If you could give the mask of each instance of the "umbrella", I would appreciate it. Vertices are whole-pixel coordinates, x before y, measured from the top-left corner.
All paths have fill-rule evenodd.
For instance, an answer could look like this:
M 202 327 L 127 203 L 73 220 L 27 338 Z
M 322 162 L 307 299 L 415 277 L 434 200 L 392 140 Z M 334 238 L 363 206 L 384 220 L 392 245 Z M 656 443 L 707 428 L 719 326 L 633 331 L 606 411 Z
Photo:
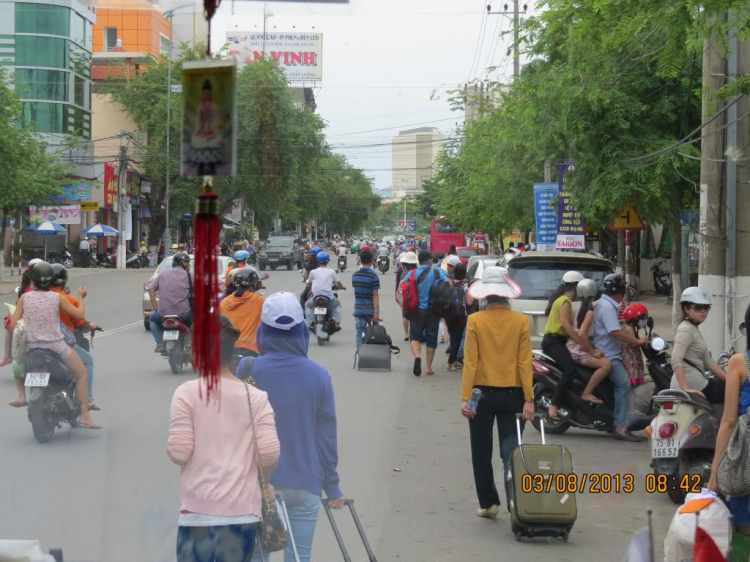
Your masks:
M 27 227 L 27 230 L 34 231 L 40 234 L 54 234 L 67 232 L 64 227 L 56 223 L 49 221 L 45 221 L 40 224 Z M 44 258 L 46 262 L 47 256 L 47 240 L 45 237 L 45 251 Z
M 119 231 L 113 228 L 102 224 L 98 224 L 83 230 L 83 233 L 88 236 L 98 237 L 109 236 L 115 236 L 119 235 Z

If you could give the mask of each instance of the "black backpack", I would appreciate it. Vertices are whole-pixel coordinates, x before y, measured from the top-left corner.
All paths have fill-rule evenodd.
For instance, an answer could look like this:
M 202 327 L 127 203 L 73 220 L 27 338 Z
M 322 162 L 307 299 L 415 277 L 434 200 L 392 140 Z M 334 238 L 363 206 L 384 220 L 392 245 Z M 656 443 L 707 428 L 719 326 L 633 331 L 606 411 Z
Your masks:
M 467 316 L 467 309 L 465 303 L 465 290 L 463 286 L 452 287 L 453 294 L 450 303 L 445 307 L 446 319 L 451 320 L 459 320 Z
M 440 272 L 437 268 L 433 268 L 434 277 L 429 295 L 431 308 L 434 314 L 441 318 L 445 318 L 451 314 L 450 308 L 455 298 L 454 287 L 446 280 L 440 276 Z

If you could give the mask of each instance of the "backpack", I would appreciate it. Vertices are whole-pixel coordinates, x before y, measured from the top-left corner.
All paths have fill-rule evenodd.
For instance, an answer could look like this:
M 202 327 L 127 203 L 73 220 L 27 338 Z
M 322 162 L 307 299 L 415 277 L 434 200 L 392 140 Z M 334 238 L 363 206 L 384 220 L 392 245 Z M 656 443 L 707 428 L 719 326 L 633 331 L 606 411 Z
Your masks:
M 408 314 L 419 311 L 419 295 L 418 286 L 425 278 L 430 269 L 428 268 L 423 271 L 417 279 L 416 276 L 416 269 L 414 274 L 409 274 L 400 284 L 397 292 L 396 299 L 404 312 Z
M 387 345 L 392 346 L 392 341 L 385 328 L 385 327 L 380 324 L 370 324 L 365 330 L 363 340 L 363 344 Z
M 454 287 L 446 280 L 440 276 L 439 270 L 435 269 L 434 274 L 435 278 L 430 289 L 430 305 L 434 314 L 441 318 L 445 318 L 451 313 L 450 309 L 452 304 L 455 299 L 455 294 Z
M 465 303 L 465 292 L 464 287 L 452 287 L 453 293 L 450 301 L 445 308 L 446 320 L 458 320 L 467 316 L 467 311 Z

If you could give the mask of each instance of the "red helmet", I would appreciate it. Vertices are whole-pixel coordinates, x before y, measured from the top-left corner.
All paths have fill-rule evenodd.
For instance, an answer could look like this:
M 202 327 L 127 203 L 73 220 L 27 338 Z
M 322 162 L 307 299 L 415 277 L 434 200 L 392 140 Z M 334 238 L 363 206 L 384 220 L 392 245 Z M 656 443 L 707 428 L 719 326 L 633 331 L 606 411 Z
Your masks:
M 624 312 L 624 317 L 625 321 L 630 321 L 640 316 L 644 315 L 648 315 L 648 310 L 643 304 L 639 303 L 635 303 L 627 307 Z

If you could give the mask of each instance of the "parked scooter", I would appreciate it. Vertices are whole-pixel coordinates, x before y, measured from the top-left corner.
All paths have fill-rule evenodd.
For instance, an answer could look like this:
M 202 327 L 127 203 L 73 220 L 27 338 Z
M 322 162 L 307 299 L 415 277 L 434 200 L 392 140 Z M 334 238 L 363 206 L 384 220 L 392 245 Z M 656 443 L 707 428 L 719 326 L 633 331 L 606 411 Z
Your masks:
M 578 365 L 575 377 L 567 395 L 568 407 L 557 409 L 561 417 L 560 421 L 548 420 L 545 425 L 545 429 L 548 433 L 561 434 L 571 427 L 610 432 L 614 431 L 614 388 L 608 377 L 595 390 L 594 394 L 605 402 L 599 405 L 591 404 L 582 400 L 580 396 L 595 370 Z M 554 394 L 562 374 L 554 359 L 535 349 L 532 355 L 532 365 L 535 383 L 536 411 L 543 414 L 551 407 Z M 665 352 L 667 342 L 650 332 L 651 345 L 648 351 L 644 350 L 648 359 L 649 371 L 654 384 L 654 394 L 668 388 L 671 378 L 669 360 Z M 653 414 L 645 416 L 629 427 L 634 430 L 644 429 L 653 418 Z M 540 422 L 535 418 L 531 423 L 540 432 Z M 653 327 L 653 320 L 649 318 L 649 323 Z
M 126 268 L 135 268 L 137 269 L 141 267 L 141 260 L 140 255 L 136 252 L 126 252 Z
M 169 364 L 173 374 L 178 374 L 182 373 L 184 366 L 191 362 L 191 330 L 177 315 L 168 315 L 164 317 L 162 325 L 164 329 L 163 340 L 165 349 L 161 354 L 169 358 Z
M 338 268 L 339 272 L 342 272 L 346 270 L 347 264 L 347 257 L 345 256 L 339 256 L 338 259 Z
M 71 269 L 74 265 L 73 258 L 66 245 L 64 249 L 58 252 L 58 251 L 49 252 L 47 258 L 48 263 L 53 264 L 61 264 L 67 269 Z
M 718 408 L 701 395 L 680 390 L 666 389 L 654 396 L 653 400 L 660 410 L 646 431 L 650 439 L 652 463 L 657 487 L 665 490 L 670 500 L 676 504 L 683 504 L 687 493 L 697 491 L 706 486 L 710 476 L 720 419 Z M 739 327 L 740 335 L 732 343 L 729 350 L 723 352 L 719 358 L 719 364 L 723 366 L 734 353 L 733 344 L 746 333 L 744 321 Z M 713 374 L 709 372 L 704 374 L 708 378 L 713 378 Z
M 660 267 L 667 260 L 662 260 L 652 265 L 650 269 L 652 273 L 653 277 L 654 288 L 657 294 L 669 296 L 672 291 L 672 286 L 671 275 L 669 271 Z

